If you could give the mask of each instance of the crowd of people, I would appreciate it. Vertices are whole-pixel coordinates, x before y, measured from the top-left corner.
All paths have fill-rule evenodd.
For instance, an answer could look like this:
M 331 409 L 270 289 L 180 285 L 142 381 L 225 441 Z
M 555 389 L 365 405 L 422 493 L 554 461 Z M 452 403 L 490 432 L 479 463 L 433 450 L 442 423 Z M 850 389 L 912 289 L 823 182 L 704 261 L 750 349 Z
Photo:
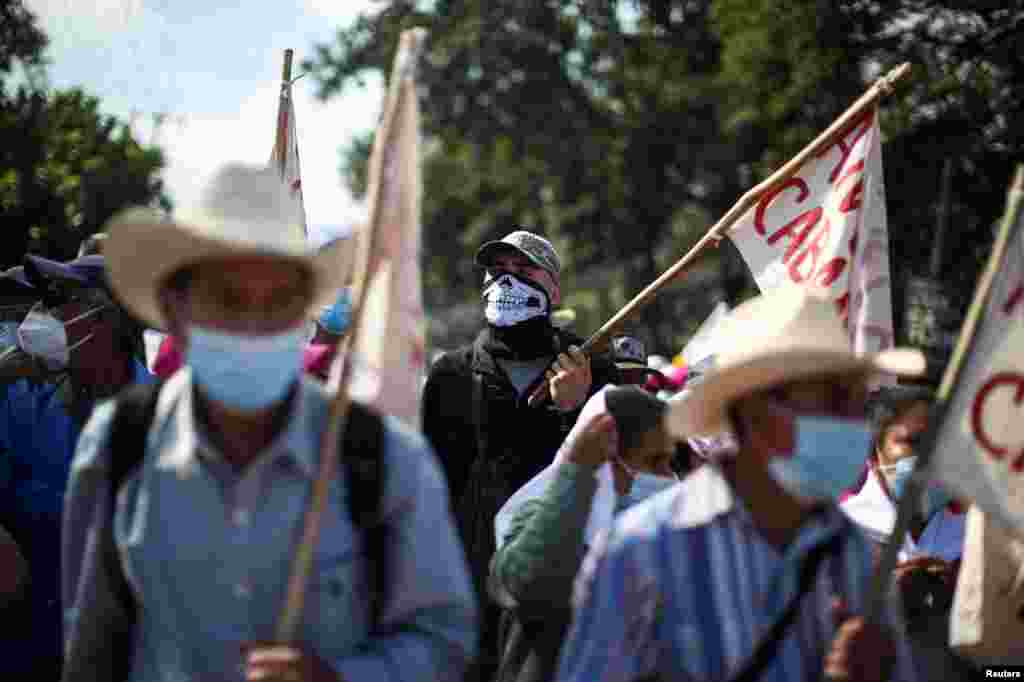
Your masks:
M 640 339 L 620 335 L 602 352 L 583 352 L 583 339 L 551 323 L 562 298 L 560 257 L 549 240 L 523 229 L 483 245 L 476 254 L 485 324 L 472 344 L 439 355 L 422 385 L 422 431 L 353 405 L 321 528 L 297 635 L 281 642 L 277 627 L 331 411 L 332 394 L 324 385 L 333 362 L 343 362 L 353 307 L 341 267 L 348 240 L 311 249 L 274 171 L 229 164 L 218 173 L 195 206 L 169 218 L 146 208 L 119 214 L 66 264 L 32 256 L 0 277 L 1 469 L 7 492 L 0 507 L 0 593 L 7 616 L 0 671 L 32 680 L 463 680 L 470 682 L 689 680 L 967 680 L 973 668 L 948 648 L 948 622 L 964 539 L 964 508 L 938 487 L 927 489 L 906 538 L 892 538 L 897 502 L 915 464 L 917 439 L 927 428 L 933 392 L 923 380 L 924 356 L 907 348 L 856 357 L 833 309 L 793 287 L 768 291 L 733 309 L 716 332 L 713 353 L 697 372 L 650 359 Z M 871 578 L 881 547 L 900 543 L 900 559 L 882 617 L 869 617 Z M 159 350 L 147 358 L 143 333 L 160 332 Z

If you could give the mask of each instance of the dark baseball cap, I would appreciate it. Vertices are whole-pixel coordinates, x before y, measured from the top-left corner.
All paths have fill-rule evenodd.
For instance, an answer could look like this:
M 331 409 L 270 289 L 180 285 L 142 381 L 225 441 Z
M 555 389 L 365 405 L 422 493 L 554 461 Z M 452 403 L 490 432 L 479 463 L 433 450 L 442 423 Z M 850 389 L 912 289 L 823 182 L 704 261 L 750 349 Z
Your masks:
M 477 252 L 475 260 L 476 264 L 482 267 L 489 267 L 500 254 L 512 252 L 524 256 L 538 267 L 547 271 L 555 278 L 559 277 L 561 265 L 559 256 L 550 241 L 536 234 L 523 230 L 519 230 L 511 233 L 500 240 L 487 242 Z
M 657 426 L 661 421 L 668 407 L 667 403 L 659 399 L 650 393 L 637 386 L 614 386 L 607 389 L 605 397 L 607 407 L 621 433 L 627 436 L 641 434 Z

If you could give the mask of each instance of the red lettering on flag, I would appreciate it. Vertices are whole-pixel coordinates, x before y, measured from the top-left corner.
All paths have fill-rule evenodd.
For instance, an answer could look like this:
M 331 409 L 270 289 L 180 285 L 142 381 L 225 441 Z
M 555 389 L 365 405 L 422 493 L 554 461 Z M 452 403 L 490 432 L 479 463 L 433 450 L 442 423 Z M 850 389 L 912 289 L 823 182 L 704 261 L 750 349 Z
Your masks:
M 1024 399 L 1024 375 L 1012 372 L 999 372 L 988 379 L 977 392 L 972 403 L 970 421 L 972 431 L 977 442 L 994 460 L 1002 460 L 1008 453 L 1008 447 L 995 443 L 984 429 L 984 413 L 987 399 L 994 390 L 1001 387 L 1008 386 L 1015 389 L 1013 400 L 1013 405 L 1020 405 Z M 1024 449 L 1012 463 L 1012 469 L 1016 472 L 1024 471 Z
M 818 158 L 824 157 L 835 147 L 839 147 L 841 156 L 839 161 L 832 171 L 829 176 L 829 182 L 834 183 L 839 176 L 857 143 L 870 129 L 874 119 L 874 109 L 869 109 L 862 118 L 854 123 L 844 136 L 839 137 L 830 145 L 819 152 Z M 852 134 L 852 138 L 847 140 L 846 136 Z
M 759 203 L 756 210 L 754 223 L 756 231 L 763 237 L 766 233 L 764 222 L 764 215 L 768 207 L 777 196 L 790 187 L 798 188 L 797 204 L 801 203 L 806 200 L 809 194 L 809 189 L 805 181 L 798 177 L 793 177 L 767 193 Z M 802 219 L 803 214 L 767 240 L 770 245 L 780 237 L 780 233 Z
M 1024 297 L 1024 283 L 1019 283 L 1014 288 L 1004 304 L 1001 311 L 1006 315 L 1009 316 L 1013 314 L 1018 305 Z

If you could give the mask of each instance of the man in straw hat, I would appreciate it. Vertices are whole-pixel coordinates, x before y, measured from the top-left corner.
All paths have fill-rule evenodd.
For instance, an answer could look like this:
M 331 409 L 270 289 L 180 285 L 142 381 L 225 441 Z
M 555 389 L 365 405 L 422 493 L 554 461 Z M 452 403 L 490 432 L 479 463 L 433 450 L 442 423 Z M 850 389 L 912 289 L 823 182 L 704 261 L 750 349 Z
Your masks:
M 669 409 L 667 426 L 676 437 L 716 434 L 727 428 L 737 436 L 738 451 L 696 471 L 674 489 L 624 513 L 606 540 L 591 551 L 577 581 L 575 624 L 563 651 L 559 673 L 560 680 L 634 680 L 659 673 L 661 679 L 817 681 L 823 674 L 834 679 L 873 681 L 914 679 L 916 673 L 898 624 L 898 609 L 887 610 L 888 627 L 869 624 L 863 618 L 873 565 L 868 541 L 838 509 L 834 500 L 858 478 L 872 440 L 865 414 L 866 380 L 877 373 L 914 374 L 924 371 L 924 359 L 918 351 L 896 350 L 859 357 L 850 352 L 847 336 L 832 307 L 795 287 L 775 289 L 737 308 L 725 324 L 716 353 L 716 369 Z
M 446 488 L 431 450 L 421 437 L 386 418 L 378 439 L 384 473 L 377 525 L 357 531 L 347 503 L 357 492 L 346 488 L 352 468 L 341 466 L 327 505 L 299 629 L 293 643 L 271 646 L 311 485 L 318 475 L 322 436 L 327 426 L 330 403 L 320 383 L 301 377 L 307 319 L 335 298 L 346 272 L 338 249 L 310 250 L 275 171 L 229 164 L 216 174 L 196 208 L 171 221 L 148 211 L 133 211 L 113 219 L 104 248 L 116 294 L 142 320 L 183 340 L 186 365 L 162 385 L 138 460 L 112 492 L 110 468 L 126 455 L 110 447 L 117 404 L 97 407 L 76 453 L 65 519 L 64 581 L 68 635 L 65 679 L 112 679 L 111 669 L 129 662 L 131 679 L 420 680 L 455 679 L 474 652 L 475 606 L 462 551 L 449 515 Z M 111 651 L 111 633 L 128 633 L 126 652 Z M 383 543 L 383 565 L 368 566 L 368 550 Z

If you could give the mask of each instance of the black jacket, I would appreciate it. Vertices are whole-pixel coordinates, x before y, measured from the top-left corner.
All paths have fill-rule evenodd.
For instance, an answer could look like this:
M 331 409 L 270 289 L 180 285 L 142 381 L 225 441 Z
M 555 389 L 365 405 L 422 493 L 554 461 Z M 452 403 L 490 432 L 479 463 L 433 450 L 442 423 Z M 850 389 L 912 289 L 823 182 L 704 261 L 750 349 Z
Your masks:
M 482 333 L 474 343 L 443 355 L 431 367 L 423 394 L 423 431 L 439 457 L 447 478 L 455 517 L 479 595 L 484 601 L 489 563 L 495 549 L 493 521 L 497 511 L 513 493 L 549 464 L 580 412 L 560 413 L 550 402 L 540 407 L 527 405 L 528 390 L 519 398 L 512 383 L 496 360 L 485 348 Z M 483 630 L 480 649 L 482 659 L 495 659 L 498 611 L 483 601 Z M 618 373 L 609 356 L 591 357 L 592 378 L 591 395 L 607 383 L 618 383 Z M 567 349 L 570 344 L 582 345 L 582 339 L 562 331 L 556 331 L 552 356 Z M 474 400 L 475 393 L 481 396 L 479 402 Z

